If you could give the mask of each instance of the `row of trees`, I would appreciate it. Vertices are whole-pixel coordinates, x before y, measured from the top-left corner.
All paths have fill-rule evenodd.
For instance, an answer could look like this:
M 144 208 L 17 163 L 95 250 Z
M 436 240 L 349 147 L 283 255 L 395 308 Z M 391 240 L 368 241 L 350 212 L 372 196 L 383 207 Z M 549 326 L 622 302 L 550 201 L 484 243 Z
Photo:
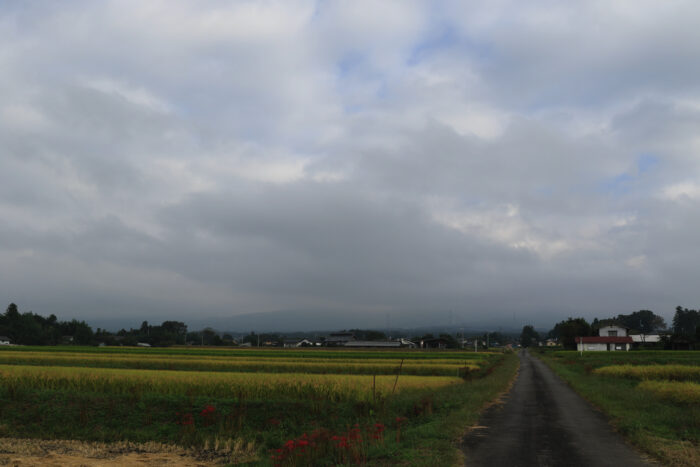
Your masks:
M 4 314 L 0 315 L 0 335 L 7 336 L 15 343 L 27 345 L 56 345 L 63 342 L 69 335 L 71 342 L 82 345 L 92 344 L 94 336 L 93 330 L 83 321 L 72 320 L 68 321 L 58 321 L 56 316 L 52 314 L 47 318 L 31 312 L 20 313 L 16 304 L 11 303 L 7 308 Z
M 671 329 L 667 329 L 667 325 L 663 317 L 656 315 L 652 310 L 641 310 L 628 314 L 620 314 L 615 317 L 601 320 L 595 318 L 590 324 L 583 318 L 569 318 L 556 324 L 553 329 L 548 332 L 547 337 L 558 339 L 559 343 L 566 348 L 576 348 L 575 337 L 581 337 L 598 335 L 598 331 L 601 327 L 611 325 L 619 325 L 629 328 L 631 333 L 638 334 L 664 333 L 667 337 L 667 345 L 680 341 L 690 344 L 700 344 L 700 312 L 678 306 L 674 316 Z M 521 340 L 526 347 L 525 342 L 531 345 L 534 328 L 530 326 L 525 326 L 521 335 Z
M 11 303 L 0 317 L 0 335 L 8 337 L 14 344 L 29 345 L 56 345 L 61 344 L 92 345 L 100 343 L 111 345 L 135 345 L 140 342 L 155 345 L 165 345 L 184 344 L 189 336 L 186 324 L 176 321 L 167 321 L 158 326 L 152 326 L 144 321 L 140 328 L 127 330 L 123 329 L 115 334 L 99 328 L 95 331 L 84 321 L 73 320 L 69 321 L 59 321 L 54 314 L 46 317 L 30 312 L 20 313 L 16 304 Z M 198 342 L 200 336 L 196 334 Z

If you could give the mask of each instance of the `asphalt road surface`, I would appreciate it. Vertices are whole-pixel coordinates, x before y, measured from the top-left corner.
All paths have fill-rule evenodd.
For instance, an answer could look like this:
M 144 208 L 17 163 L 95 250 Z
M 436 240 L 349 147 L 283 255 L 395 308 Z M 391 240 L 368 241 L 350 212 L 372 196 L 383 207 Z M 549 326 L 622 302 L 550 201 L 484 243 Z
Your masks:
M 493 466 L 497 467 L 550 466 L 600 467 L 605 466 L 654 466 L 625 444 L 620 435 L 614 432 L 603 415 L 596 411 L 538 359 L 530 356 L 525 349 L 520 354 L 520 370 L 511 392 L 505 397 L 504 404 L 493 406 L 484 413 L 478 427 L 474 428 L 463 440 L 466 466 Z

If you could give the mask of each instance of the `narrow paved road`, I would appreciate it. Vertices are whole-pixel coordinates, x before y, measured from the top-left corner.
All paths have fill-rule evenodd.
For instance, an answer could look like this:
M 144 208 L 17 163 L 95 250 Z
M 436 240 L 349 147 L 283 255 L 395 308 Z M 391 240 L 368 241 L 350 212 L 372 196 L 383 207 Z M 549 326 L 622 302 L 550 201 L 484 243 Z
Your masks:
M 464 439 L 463 448 L 466 458 L 465 465 L 470 467 L 481 466 L 507 467 L 544 466 L 600 467 L 605 466 L 653 466 L 627 446 L 619 435 L 613 431 L 603 415 L 596 411 L 538 359 L 530 356 L 525 350 L 520 353 L 520 370 L 511 392 L 507 395 L 503 405 L 495 406 L 486 411 L 477 427 Z

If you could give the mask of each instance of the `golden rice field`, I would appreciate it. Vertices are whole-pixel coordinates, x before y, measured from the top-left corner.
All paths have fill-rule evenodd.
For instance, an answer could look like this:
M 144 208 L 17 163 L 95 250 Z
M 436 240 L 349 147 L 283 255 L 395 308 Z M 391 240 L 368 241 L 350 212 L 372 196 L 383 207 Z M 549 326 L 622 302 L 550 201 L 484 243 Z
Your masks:
M 637 387 L 641 390 L 649 392 L 658 398 L 681 404 L 696 404 L 700 403 L 700 384 L 687 381 L 659 381 L 647 380 L 640 383 Z
M 598 375 L 628 378 L 647 380 L 663 380 L 686 381 L 700 381 L 700 366 L 683 365 L 673 364 L 665 365 L 611 365 L 595 369 L 594 372 Z
M 0 364 L 113 368 L 167 370 L 295 373 L 334 374 L 395 374 L 400 366 L 402 374 L 411 375 L 458 376 L 465 367 L 471 371 L 480 369 L 482 364 L 486 362 L 485 358 L 445 359 L 403 359 L 403 363 L 398 359 L 375 358 L 371 359 L 353 358 L 281 357 L 279 353 L 264 357 L 239 355 L 233 356 L 216 356 L 145 354 L 131 354 L 107 353 L 103 354 L 81 353 L 71 353 L 49 354 L 45 352 L 5 352 L 0 352 Z
M 255 465 L 275 465 L 269 455 L 305 433 L 316 433 L 320 447 L 313 452 L 313 462 L 295 465 L 327 465 L 348 464 L 349 454 L 334 440 L 348 437 L 352 427 L 357 445 L 352 453 L 364 462 L 374 456 L 379 466 L 396 455 L 397 449 L 412 450 L 409 457 L 426 454 L 430 458 L 453 459 L 453 448 L 450 442 L 436 454 L 434 444 L 453 435 L 453 413 L 466 425 L 475 422 L 478 409 L 504 389 L 514 373 L 518 360 L 512 355 L 453 351 L 361 350 L 312 349 L 302 350 L 148 348 L 19 347 L 0 349 L 0 437 L 105 441 L 156 442 L 201 449 L 208 454 L 219 440 L 240 440 L 250 447 L 245 463 L 255 457 Z M 231 463 L 244 462 L 236 453 L 218 453 Z
M 0 365 L 0 378 L 4 386 L 31 387 L 35 389 L 64 390 L 111 394 L 154 393 L 164 395 L 186 394 L 190 396 L 198 396 L 265 399 L 273 396 L 297 399 L 301 397 L 320 396 L 331 401 L 350 400 L 365 400 L 372 397 L 373 391 L 378 395 L 386 395 L 392 391 L 396 378 L 392 375 L 379 375 L 375 377 L 368 375 L 331 374 L 309 375 L 302 373 L 254 373 L 189 372 L 185 371 L 113 369 L 74 367 L 48 367 L 9 365 Z M 399 378 L 396 389 L 399 392 L 411 389 L 422 389 L 437 388 L 461 382 L 461 378 L 437 376 L 426 377 L 405 375 Z

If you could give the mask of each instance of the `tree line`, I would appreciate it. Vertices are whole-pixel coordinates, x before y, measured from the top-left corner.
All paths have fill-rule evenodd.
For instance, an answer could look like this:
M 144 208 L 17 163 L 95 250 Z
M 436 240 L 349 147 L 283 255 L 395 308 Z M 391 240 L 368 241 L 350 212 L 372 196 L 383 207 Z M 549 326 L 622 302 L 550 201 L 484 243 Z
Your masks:
M 15 303 L 11 303 L 0 317 L 0 335 L 8 338 L 13 344 L 28 345 L 56 345 L 60 344 L 95 345 L 102 343 L 109 345 L 135 345 L 139 343 L 146 343 L 150 345 L 162 345 L 185 344 L 187 337 L 200 337 L 198 332 L 194 336 L 190 336 L 184 323 L 176 321 L 166 321 L 158 326 L 151 326 L 145 320 L 139 329 L 123 329 L 115 333 L 110 332 L 99 328 L 95 331 L 84 321 L 73 320 L 69 321 L 59 321 L 56 316 L 52 314 L 47 318 L 29 311 L 21 313 Z
M 619 314 L 615 317 L 600 320 L 596 317 L 590 324 L 583 318 L 569 318 L 558 323 L 547 333 L 546 337 L 557 339 L 560 345 L 569 349 L 576 349 L 575 337 L 597 336 L 599 328 L 610 325 L 618 325 L 628 328 L 632 334 L 646 334 L 663 333 L 662 345 L 669 348 L 675 345 L 680 345 L 692 348 L 700 345 L 700 311 L 677 306 L 672 323 L 672 327 L 668 329 L 664 318 L 649 310 L 641 310 L 628 314 Z M 536 345 L 540 338 L 532 325 L 528 325 L 523 328 L 521 335 L 521 342 L 524 347 Z

